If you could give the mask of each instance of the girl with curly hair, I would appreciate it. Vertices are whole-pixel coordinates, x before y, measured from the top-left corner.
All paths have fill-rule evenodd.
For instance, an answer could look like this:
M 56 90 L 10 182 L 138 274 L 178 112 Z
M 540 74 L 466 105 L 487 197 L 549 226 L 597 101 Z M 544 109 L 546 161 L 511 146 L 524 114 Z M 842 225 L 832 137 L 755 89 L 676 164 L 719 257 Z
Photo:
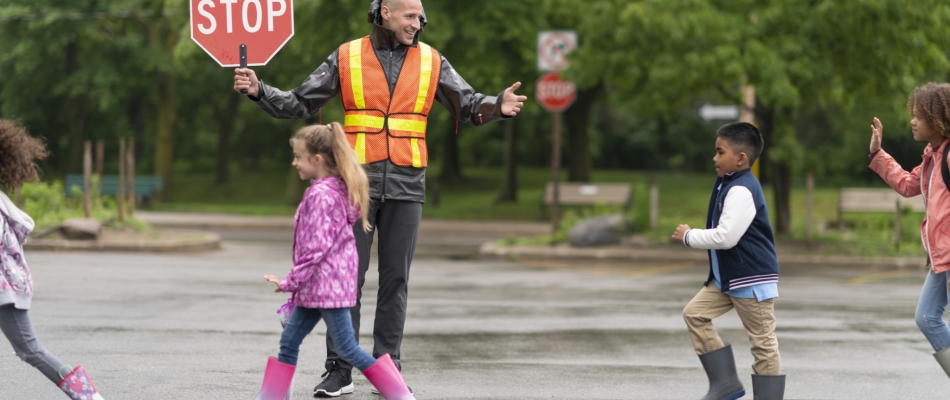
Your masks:
M 0 328 L 11 344 L 17 356 L 36 368 L 74 400 L 102 400 L 82 366 L 70 368 L 40 346 L 33 331 L 28 312 L 31 303 L 33 288 L 30 270 L 24 257 L 23 246 L 34 227 L 34 220 L 17 206 L 5 193 L 0 192 L 0 267 Z M 35 160 L 44 159 L 48 154 L 43 141 L 28 134 L 27 130 L 16 122 L 0 119 L 0 185 L 7 191 L 15 191 L 25 182 L 38 180 L 40 170 Z
M 929 83 L 915 89 L 908 98 L 908 109 L 912 117 L 911 124 L 914 140 L 929 143 L 924 150 L 922 163 L 909 172 L 904 170 L 896 161 L 881 148 L 883 126 L 879 119 L 874 118 L 870 145 L 871 159 L 870 168 L 876 172 L 894 189 L 904 197 L 923 195 L 926 205 L 926 214 L 921 225 L 921 236 L 927 255 L 928 272 L 916 310 L 916 323 L 935 351 L 934 356 L 946 373 L 950 375 L 950 330 L 942 318 L 950 300 L 950 283 L 948 279 L 950 267 L 950 171 L 947 164 L 950 136 L 950 83 Z

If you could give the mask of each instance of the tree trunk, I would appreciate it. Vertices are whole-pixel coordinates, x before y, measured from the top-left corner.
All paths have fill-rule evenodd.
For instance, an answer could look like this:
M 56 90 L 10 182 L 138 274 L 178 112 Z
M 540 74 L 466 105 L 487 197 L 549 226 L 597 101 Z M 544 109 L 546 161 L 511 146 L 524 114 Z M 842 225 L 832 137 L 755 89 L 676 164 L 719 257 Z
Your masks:
M 451 125 L 454 129 L 444 136 L 442 160 L 442 170 L 439 179 L 443 184 L 460 181 L 462 176 L 459 157 L 458 146 L 457 126 L 457 122 L 453 121 Z
M 228 183 L 229 179 L 230 151 L 230 139 L 233 129 L 242 96 L 235 94 L 230 96 L 224 110 L 218 114 L 218 146 L 217 163 L 215 183 L 221 185 Z
M 602 90 L 602 85 L 598 84 L 590 88 L 578 90 L 576 102 L 563 114 L 567 135 L 567 158 L 568 180 L 574 182 L 589 182 L 591 178 L 592 163 L 590 147 L 590 139 L 589 130 L 591 123 L 591 111 Z
M 517 180 L 517 142 L 516 138 L 517 124 L 518 119 L 515 119 L 502 122 L 504 134 L 503 167 L 503 171 L 501 191 L 495 203 L 510 202 L 517 202 L 517 191 L 518 187 Z
M 172 194 L 172 172 L 174 141 L 174 128 L 177 117 L 177 91 L 175 79 L 169 72 L 158 74 L 161 84 L 159 96 L 158 115 L 158 129 L 156 140 L 156 153 L 155 165 L 156 175 L 161 177 L 164 183 L 160 198 L 164 201 L 170 201 Z
M 63 108 L 66 118 L 68 126 L 68 148 L 67 173 L 81 173 L 83 169 L 83 150 L 85 136 L 84 132 L 85 118 L 85 102 L 80 98 L 67 93 Z M 78 52 L 78 44 L 75 39 L 66 44 L 65 67 L 65 74 L 64 79 L 68 79 L 77 72 L 79 67 Z
M 775 143 L 776 115 L 776 110 L 771 108 L 762 108 L 757 111 L 757 116 L 761 123 L 759 127 L 762 134 L 765 145 L 763 152 L 759 160 L 761 182 L 771 184 L 773 188 L 773 199 L 774 209 L 770 210 L 775 217 L 775 224 L 774 229 L 777 233 L 786 234 L 790 232 L 790 214 L 791 170 L 785 161 L 771 161 L 770 152 Z

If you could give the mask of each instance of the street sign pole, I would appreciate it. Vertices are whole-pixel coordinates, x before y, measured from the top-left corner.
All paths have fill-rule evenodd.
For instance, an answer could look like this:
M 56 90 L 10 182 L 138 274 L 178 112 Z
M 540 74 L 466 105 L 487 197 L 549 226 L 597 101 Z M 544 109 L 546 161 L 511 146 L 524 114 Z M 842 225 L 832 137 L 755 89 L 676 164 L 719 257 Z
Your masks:
M 559 222 L 560 196 L 561 127 L 563 112 L 571 106 L 576 99 L 576 88 L 573 83 L 561 79 L 560 75 L 556 72 L 568 68 L 570 64 L 567 54 L 577 47 L 577 36 L 576 31 L 562 30 L 560 31 L 545 31 L 539 32 L 538 41 L 538 68 L 542 71 L 547 71 L 538 81 L 536 85 L 536 97 L 542 108 L 551 113 L 553 117 L 552 160 L 552 190 L 551 215 L 552 235 L 557 234 Z
M 557 233 L 559 220 L 559 192 L 560 170 L 561 148 L 561 121 L 562 113 L 556 111 L 553 115 L 552 165 L 552 187 L 553 185 L 551 217 L 552 215 L 552 235 Z

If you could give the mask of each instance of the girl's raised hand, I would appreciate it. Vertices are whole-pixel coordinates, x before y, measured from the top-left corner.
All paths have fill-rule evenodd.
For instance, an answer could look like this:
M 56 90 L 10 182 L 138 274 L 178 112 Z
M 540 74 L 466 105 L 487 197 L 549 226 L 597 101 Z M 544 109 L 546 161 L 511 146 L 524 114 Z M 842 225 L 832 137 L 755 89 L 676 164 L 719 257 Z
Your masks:
M 881 121 L 875 117 L 871 126 L 872 130 L 872 135 L 870 143 L 870 153 L 874 153 L 881 150 L 881 146 L 883 127 Z
M 275 292 L 279 293 L 283 291 L 280 286 L 280 279 L 275 276 L 271 275 L 265 275 L 264 278 L 266 281 L 271 282 L 277 285 L 277 287 L 275 290 Z

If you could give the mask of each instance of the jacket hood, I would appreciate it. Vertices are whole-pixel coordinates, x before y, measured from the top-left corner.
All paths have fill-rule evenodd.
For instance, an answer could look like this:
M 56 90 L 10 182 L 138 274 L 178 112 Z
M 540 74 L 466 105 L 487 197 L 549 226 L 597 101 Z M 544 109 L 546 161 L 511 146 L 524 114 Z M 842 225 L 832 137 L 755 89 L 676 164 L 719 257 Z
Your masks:
M 349 204 L 349 195 L 348 188 L 344 180 L 336 176 L 331 175 L 318 180 L 314 180 L 311 186 L 323 186 L 329 191 L 331 191 L 338 196 L 343 199 Z M 359 207 L 351 206 L 347 208 L 347 221 L 351 226 L 359 219 L 360 215 Z
M 373 0 L 369 8 L 368 13 L 368 22 L 372 24 L 377 26 L 382 27 L 382 20 L 380 12 L 381 6 L 381 0 Z M 423 6 L 422 16 L 420 18 L 420 30 L 416 33 L 417 41 L 419 35 L 424 29 L 427 23 L 427 20 Z

